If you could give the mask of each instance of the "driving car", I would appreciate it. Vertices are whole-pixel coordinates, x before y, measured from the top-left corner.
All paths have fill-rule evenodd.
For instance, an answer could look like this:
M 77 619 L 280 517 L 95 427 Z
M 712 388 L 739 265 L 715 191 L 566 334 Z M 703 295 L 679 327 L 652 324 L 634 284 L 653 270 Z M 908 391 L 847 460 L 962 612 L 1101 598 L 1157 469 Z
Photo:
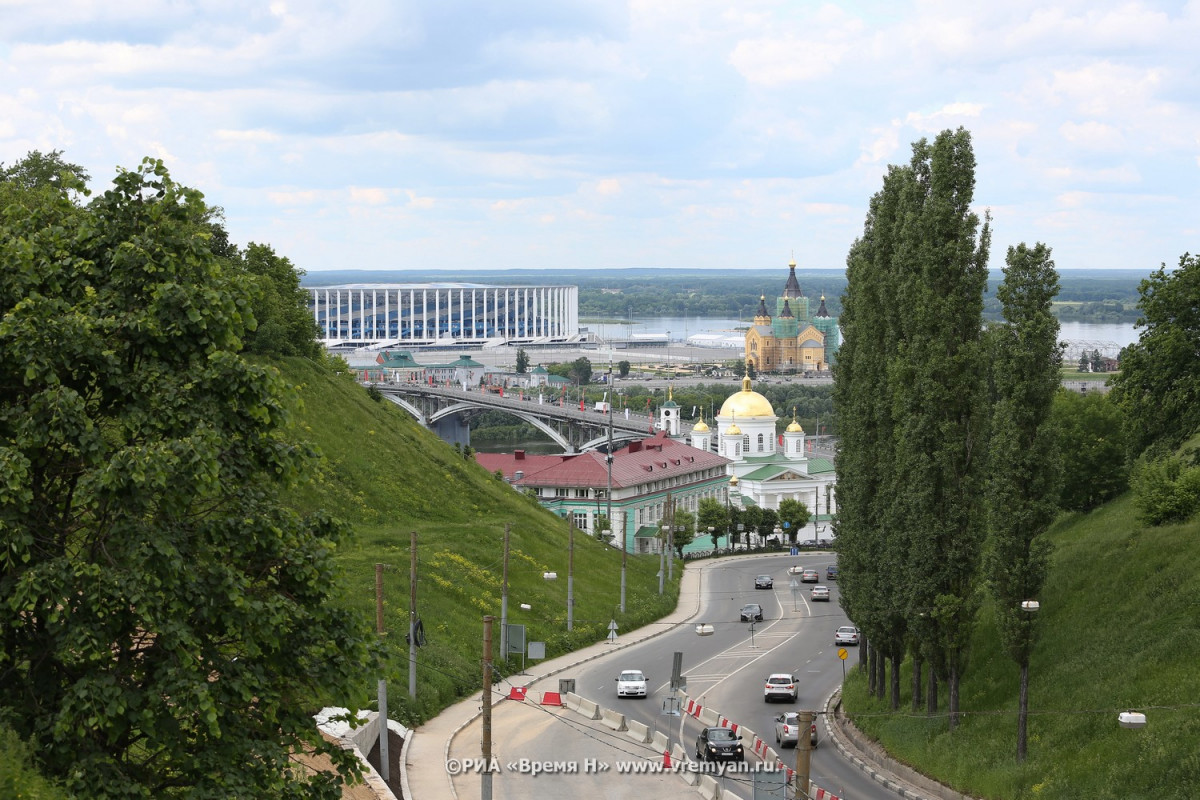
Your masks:
M 839 570 L 837 564 L 832 564 L 827 566 L 826 571 L 826 579 L 832 581 L 837 580 Z
M 805 568 L 800 565 L 794 565 L 788 568 L 788 573 L 794 575 L 800 575 L 804 573 Z
M 773 577 L 769 575 L 758 575 L 755 579 L 754 583 L 755 589 L 769 589 L 773 588 Z
M 797 689 L 795 677 L 791 674 L 781 673 L 773 673 L 766 678 L 764 689 L 764 702 L 771 702 L 777 699 L 781 699 L 794 702 L 797 697 Z
M 782 747 L 793 747 L 797 745 L 800 726 L 798 712 L 790 711 L 778 715 L 775 720 L 776 743 Z M 818 742 L 817 727 L 814 722 L 810 727 L 810 745 L 814 750 L 817 746 Z
M 819 601 L 830 602 L 830 591 L 828 587 L 823 585 L 817 585 L 812 587 L 810 595 L 810 599 L 815 602 Z
M 841 626 L 836 630 L 834 640 L 834 645 L 859 645 L 859 633 L 857 628 L 852 626 Z
M 801 582 L 806 582 L 817 583 L 819 580 L 819 572 L 815 569 L 808 568 L 810 569 L 804 569 L 801 575 Z
M 696 744 L 696 756 L 698 760 L 705 761 L 729 760 L 738 761 L 744 761 L 744 749 L 741 743 L 742 737 L 734 733 L 731 729 L 723 727 L 706 727 L 701 730 L 697 737 Z
M 764 617 L 761 605 L 756 603 L 751 603 L 743 606 L 740 611 L 740 621 L 762 621 Z
M 640 670 L 630 669 L 622 671 L 616 679 L 618 697 L 647 697 L 647 678 Z

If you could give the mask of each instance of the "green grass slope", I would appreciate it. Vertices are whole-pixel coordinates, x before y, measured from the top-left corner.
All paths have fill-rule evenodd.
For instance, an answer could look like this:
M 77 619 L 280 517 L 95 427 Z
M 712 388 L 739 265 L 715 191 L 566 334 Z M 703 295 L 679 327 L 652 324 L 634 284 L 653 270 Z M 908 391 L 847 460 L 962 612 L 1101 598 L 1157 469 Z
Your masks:
M 511 489 L 416 423 L 405 411 L 388 401 L 373 399 L 363 387 L 300 358 L 274 362 L 303 401 L 294 418 L 298 434 L 321 450 L 324 462 L 321 478 L 289 499 L 301 511 L 325 509 L 351 524 L 357 536 L 338 558 L 344 569 L 345 600 L 372 628 L 375 623 L 375 563 L 384 563 L 386 673 L 391 717 L 413 726 L 480 687 L 484 614 L 497 617 L 492 646 L 499 661 L 503 536 L 505 522 L 511 525 L 509 572 L 509 622 L 526 625 L 527 640 L 545 642 L 548 658 L 603 639 L 613 618 L 624 632 L 663 616 L 675 607 L 679 569 L 663 597 L 658 595 L 658 557 L 628 557 L 626 615 L 618 614 L 621 553 L 577 531 L 574 552 L 574 627 L 567 632 L 568 524 Z M 417 531 L 417 608 L 427 640 L 417 653 L 417 699 L 408 696 L 408 646 L 410 534 Z M 520 655 L 497 667 L 501 679 L 520 670 Z M 376 689 L 373 680 L 364 682 L 364 697 L 350 699 L 369 705 Z M 543 580 L 544 572 L 557 572 L 556 581 Z
M 865 677 L 856 671 L 847 684 L 845 700 L 861 729 L 879 739 L 894 756 L 966 793 L 994 800 L 1018 798 L 1065 799 L 1200 798 L 1200 521 L 1148 529 L 1137 523 L 1131 495 L 1088 514 L 1062 518 L 1048 534 L 1055 547 L 1051 571 L 1041 600 L 1040 635 L 1031 664 L 1027 762 L 1016 764 L 1018 668 L 1000 648 L 990 607 L 984 607 L 972 645 L 971 661 L 962 685 L 961 707 L 967 714 L 952 734 L 944 718 L 911 713 L 911 674 L 903 671 L 901 713 L 895 713 L 865 695 Z M 1120 729 L 1117 714 L 1127 708 L 1145 712 L 1148 722 L 1143 730 Z

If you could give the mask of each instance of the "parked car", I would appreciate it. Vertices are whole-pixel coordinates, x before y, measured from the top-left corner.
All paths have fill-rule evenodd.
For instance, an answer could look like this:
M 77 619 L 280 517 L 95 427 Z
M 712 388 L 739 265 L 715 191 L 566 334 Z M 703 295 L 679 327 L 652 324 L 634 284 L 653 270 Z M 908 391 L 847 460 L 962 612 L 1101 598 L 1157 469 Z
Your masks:
M 811 588 L 810 600 L 816 602 L 820 601 L 829 602 L 830 600 L 830 591 L 828 587 L 823 585 L 817 585 Z
M 782 747 L 793 747 L 797 745 L 800 726 L 798 712 L 790 711 L 778 715 L 775 720 L 776 743 Z M 817 727 L 814 722 L 810 727 L 810 746 L 815 749 L 818 743 Z
M 761 605 L 756 603 L 751 603 L 743 606 L 740 611 L 740 621 L 762 621 L 764 617 Z
M 773 588 L 773 578 L 769 575 L 758 575 L 755 579 L 754 583 L 755 589 L 769 589 Z
M 792 674 L 780 673 L 773 673 L 766 678 L 764 689 L 764 702 L 771 702 L 778 699 L 794 702 L 797 697 L 797 687 L 795 678 Z
M 833 581 L 837 580 L 838 574 L 839 572 L 838 567 L 835 563 L 827 566 L 826 571 L 826 580 Z
M 701 761 L 718 761 L 723 760 L 744 761 L 744 749 L 741 743 L 741 737 L 728 728 L 722 727 L 706 727 L 701 730 L 696 739 L 696 758 Z
M 834 640 L 834 645 L 859 645 L 859 632 L 857 628 L 852 626 L 841 626 L 836 630 Z
M 819 572 L 815 569 L 808 568 L 810 569 L 804 569 L 801 575 L 801 582 L 810 583 L 817 583 L 820 578 Z
M 616 679 L 618 697 L 647 697 L 647 677 L 639 670 L 623 670 Z

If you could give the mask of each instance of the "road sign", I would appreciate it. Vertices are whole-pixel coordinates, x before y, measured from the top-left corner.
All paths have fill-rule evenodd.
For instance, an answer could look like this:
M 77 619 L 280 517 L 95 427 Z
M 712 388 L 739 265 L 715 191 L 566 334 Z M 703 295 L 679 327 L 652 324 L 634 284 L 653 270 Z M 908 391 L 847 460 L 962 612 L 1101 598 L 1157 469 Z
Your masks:
M 848 652 L 846 648 L 839 648 L 837 652 L 838 658 L 844 661 L 848 658 Z
M 617 638 L 618 625 L 615 620 L 611 620 L 608 629 L 609 632 L 607 637 L 609 642 L 615 642 Z

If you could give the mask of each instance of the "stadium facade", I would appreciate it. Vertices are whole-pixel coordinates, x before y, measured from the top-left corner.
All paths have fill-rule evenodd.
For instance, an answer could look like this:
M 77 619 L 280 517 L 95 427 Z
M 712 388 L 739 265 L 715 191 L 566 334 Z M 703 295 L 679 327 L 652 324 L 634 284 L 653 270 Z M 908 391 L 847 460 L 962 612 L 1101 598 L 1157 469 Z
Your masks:
M 491 345 L 506 343 L 548 343 L 577 341 L 579 335 L 578 286 L 508 286 L 467 283 L 432 283 L 428 284 L 352 284 L 306 288 L 310 296 L 309 304 L 325 347 L 464 344 Z

